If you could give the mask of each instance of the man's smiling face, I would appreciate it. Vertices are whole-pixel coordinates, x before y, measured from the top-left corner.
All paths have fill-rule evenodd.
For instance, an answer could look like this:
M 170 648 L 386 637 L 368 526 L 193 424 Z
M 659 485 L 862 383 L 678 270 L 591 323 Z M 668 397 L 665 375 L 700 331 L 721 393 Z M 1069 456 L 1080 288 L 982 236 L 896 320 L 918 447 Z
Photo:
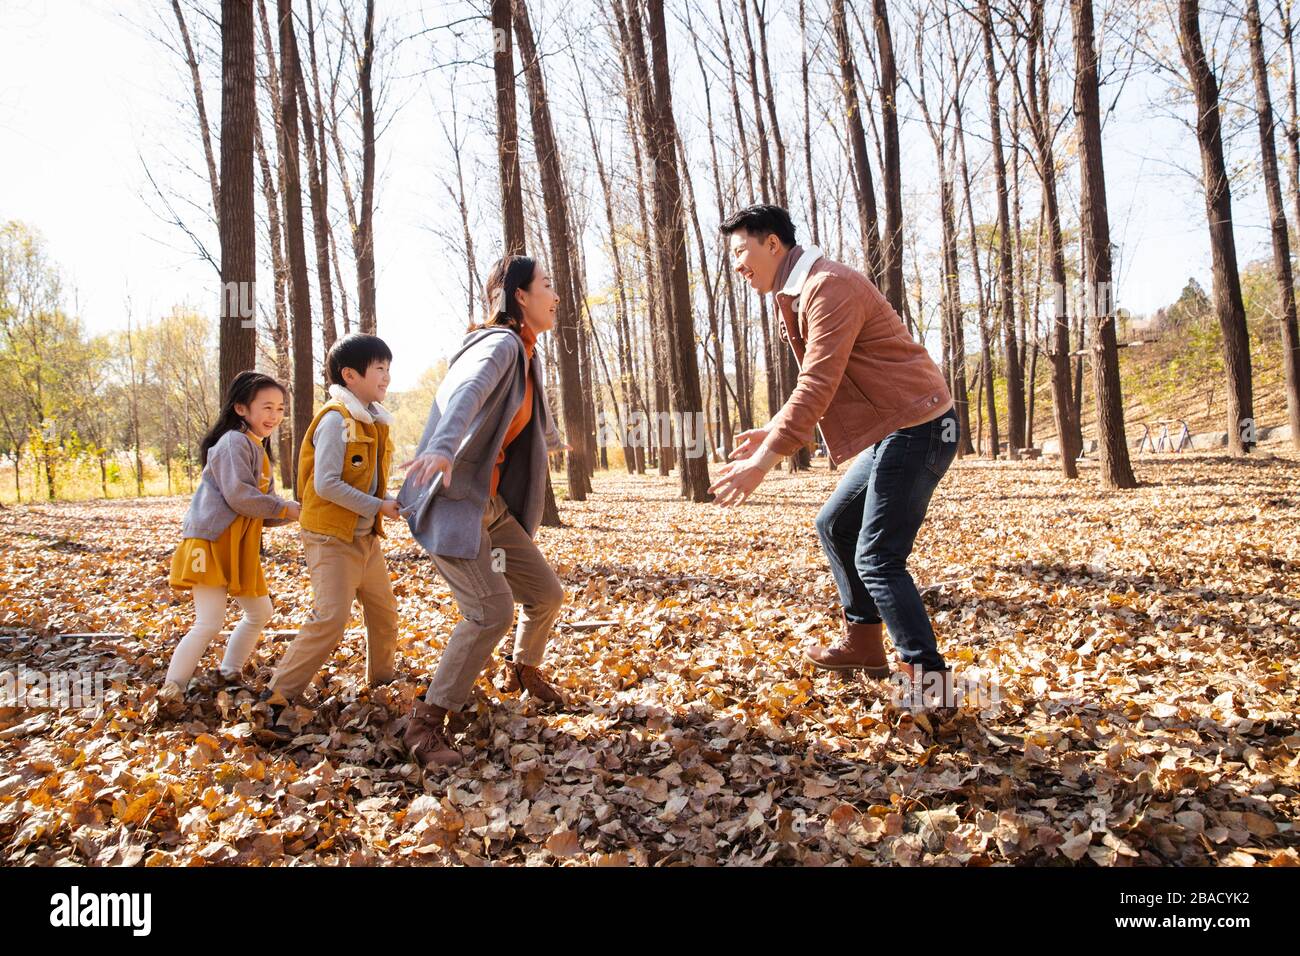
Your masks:
M 764 294 L 773 291 L 776 274 L 787 250 L 773 232 L 763 236 L 752 234 L 741 228 L 730 236 L 730 245 L 737 273 L 748 282 L 757 293 Z

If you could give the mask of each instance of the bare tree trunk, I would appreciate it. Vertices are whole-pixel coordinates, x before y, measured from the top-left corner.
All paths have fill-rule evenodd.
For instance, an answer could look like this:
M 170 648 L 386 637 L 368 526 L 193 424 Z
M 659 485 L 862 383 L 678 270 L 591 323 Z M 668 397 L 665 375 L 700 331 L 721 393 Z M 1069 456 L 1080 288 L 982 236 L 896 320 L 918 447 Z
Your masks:
M 329 235 L 330 255 L 336 287 L 338 291 L 343 324 L 342 331 L 344 335 L 350 334 L 352 330 L 352 324 L 346 285 L 343 280 L 342 268 L 337 248 L 337 241 L 332 229 Z
M 906 311 L 903 274 L 903 220 L 901 170 L 897 101 L 898 75 L 888 14 L 888 0 L 874 0 L 875 29 L 879 54 L 881 114 L 882 120 L 883 184 L 886 209 L 885 226 L 881 244 L 883 294 L 901 317 Z
M 181 37 L 187 64 L 190 71 L 201 140 L 203 145 L 211 192 L 213 213 L 218 219 L 218 228 L 220 211 L 220 184 L 211 138 L 210 129 L 197 59 L 193 49 L 188 29 L 178 0 L 172 0 L 172 7 Z
M 636 195 L 642 241 L 642 259 L 646 291 L 646 312 L 647 334 L 642 337 L 643 348 L 649 348 L 649 363 L 642 361 L 646 372 L 646 394 L 652 396 L 653 409 L 647 420 L 658 423 L 661 415 L 668 413 L 670 404 L 668 382 L 670 376 L 665 311 L 661 306 L 668 296 L 663 242 L 652 230 L 647 194 L 645 166 L 642 155 L 642 142 L 648 153 L 653 154 L 649 130 L 653 125 L 653 110 L 643 84 L 649 83 L 643 48 L 638 61 L 631 44 L 629 17 L 636 13 L 615 2 L 613 7 L 620 48 L 620 63 L 623 74 L 627 129 L 634 163 Z M 650 460 L 661 476 L 668 476 L 675 454 L 672 444 L 672 435 L 656 425 L 653 429 Z
M 717 298 L 708 265 L 705 242 L 700 222 L 689 169 L 689 163 L 679 135 L 677 145 L 680 155 L 686 205 L 691 211 L 691 219 L 695 234 L 700 266 L 700 280 L 704 287 L 717 384 L 718 422 L 722 432 L 722 441 L 725 453 L 729 457 L 733 447 L 731 419 L 727 395 L 728 385 L 725 374 L 724 353 L 719 324 Z M 709 354 L 707 344 L 705 350 L 706 358 Z
M 799 0 L 798 15 L 799 19 L 801 43 L 801 78 L 803 101 L 803 121 L 805 166 L 808 189 L 809 219 L 813 245 L 817 246 L 821 245 L 817 196 L 813 171 L 811 137 L 809 77 L 809 64 L 805 4 L 805 0 Z
M 1098 433 L 1098 446 L 1103 486 L 1112 489 L 1136 488 L 1125 435 L 1114 311 L 1111 294 L 1112 270 L 1109 218 L 1102 148 L 1099 96 L 1098 60 L 1093 35 L 1093 0 L 1073 0 L 1076 65 L 1076 89 L 1075 108 L 1080 128 L 1080 159 L 1084 204 L 1081 217 L 1089 286 L 1097 305 L 1091 310 L 1093 339 L 1093 377 Z
M 733 278 L 733 271 L 729 266 L 724 248 L 721 272 L 726 286 L 726 301 L 732 336 L 733 354 L 736 370 L 736 404 L 741 430 L 753 429 L 752 395 L 753 391 L 753 379 L 748 363 L 748 353 L 739 322 Z M 690 22 L 688 5 L 687 18 L 701 76 L 706 108 L 706 122 L 716 203 L 720 222 L 727 214 L 724 205 L 723 192 L 708 77 L 700 51 L 698 38 Z
M 137 497 L 144 496 L 144 482 L 141 437 L 139 399 L 139 392 L 143 382 L 143 370 L 137 379 L 132 325 L 129 311 L 127 321 L 127 346 L 128 368 L 130 380 L 130 409 L 132 440 L 134 451 Z M 251 8 L 250 10 L 250 31 L 251 35 Z M 17 475 L 17 461 L 14 468 Z
M 881 282 L 881 257 L 878 238 L 878 224 L 873 182 L 862 117 L 858 99 L 856 72 L 846 18 L 845 0 L 832 0 L 832 22 L 838 53 L 844 102 L 853 162 L 853 180 L 855 184 L 866 274 L 875 282 Z
M 585 265 L 580 246 L 580 227 L 575 226 L 570 237 L 570 260 L 572 264 L 571 274 L 574 285 L 573 298 L 578 331 L 579 353 L 579 366 L 585 428 L 584 433 L 587 445 L 588 479 L 588 491 L 592 490 L 590 481 L 598 461 L 602 469 L 608 469 L 607 458 L 601 459 L 595 431 L 597 390 L 594 381 L 596 369 L 591 350 L 591 320 L 585 288 Z
M 981 354 L 979 392 L 987 402 L 991 438 L 990 457 L 995 459 L 999 457 L 999 443 L 996 406 L 992 383 L 992 356 L 989 342 L 988 325 L 988 307 L 980 261 L 978 236 L 974 214 L 971 181 L 965 144 L 963 111 L 959 91 L 954 91 L 953 99 L 956 141 L 960 157 L 959 167 L 964 187 L 964 204 L 970 237 L 970 252 L 977 296 L 978 320 L 981 344 Z M 978 444 L 982 444 L 983 420 L 981 412 L 979 432 L 980 438 Z
M 362 235 L 359 224 L 357 205 L 351 183 L 348 164 L 340 134 L 340 125 L 337 104 L 339 74 L 337 68 L 331 77 L 329 91 L 328 129 L 334 152 L 337 172 L 343 197 L 352 249 L 354 267 L 361 259 L 361 247 Z M 340 294 L 344 334 L 350 334 L 353 330 L 348 301 L 348 285 L 343 281 L 341 259 L 338 253 L 336 240 L 331 229 L 331 256 L 336 284 Z M 350 36 L 352 30 L 349 23 L 347 30 Z M 322 114 L 322 124 L 326 117 Z M 343 62 L 340 56 L 339 66 Z
M 300 86 L 300 72 L 293 23 L 292 0 L 277 0 L 281 75 L 281 123 L 279 143 L 283 178 L 285 231 L 289 282 L 288 286 L 294 357 L 293 408 L 295 475 L 297 454 L 314 414 L 313 351 L 309 288 L 303 229 L 303 212 L 301 198 L 297 98 L 292 94 Z
M 337 338 L 337 328 L 335 323 L 332 284 L 330 275 L 328 197 L 328 170 L 325 165 L 323 151 L 318 152 L 318 144 L 323 143 L 323 130 L 313 119 L 323 124 L 323 118 L 318 116 L 314 119 L 304 73 L 295 42 L 295 55 L 298 93 L 302 118 L 303 140 L 306 150 L 308 184 L 316 262 L 317 287 L 321 308 L 321 326 L 323 349 L 327 355 Z M 315 84 L 314 21 L 310 1 L 307 5 L 313 79 Z
M 738 350 L 737 369 L 744 369 L 745 385 L 741 390 L 745 397 L 745 408 L 752 426 L 754 420 L 753 399 L 755 386 L 754 350 L 750 343 L 749 299 L 747 290 L 742 288 L 736 293 L 734 280 L 728 268 L 727 275 L 729 298 L 733 321 L 734 345 Z M 722 0 L 717 0 L 718 18 L 728 72 L 728 81 L 736 133 L 739 143 L 740 169 L 744 174 L 746 192 L 743 197 L 737 196 L 733 178 L 732 206 L 751 204 L 756 199 L 744 118 L 737 86 L 737 71 L 731 47 Z M 775 399 L 775 383 L 769 360 L 765 360 L 769 414 L 774 410 L 770 407 Z M 726 216 L 719 185 L 718 198 L 720 217 Z M 701 71 L 706 89 L 709 84 L 701 61 Z M 715 181 L 718 176 L 715 150 Z M 768 339 L 768 330 L 764 327 L 765 343 Z
M 759 159 L 759 178 L 760 194 L 763 202 L 772 202 L 776 194 L 769 155 L 767 131 L 763 116 L 763 111 L 758 81 L 756 55 L 749 26 L 747 0 L 740 0 L 739 12 L 743 38 L 745 42 L 749 82 L 751 91 L 756 138 L 756 147 Z
M 1040 215 L 1037 232 L 1035 251 L 1035 265 L 1034 298 L 1032 308 L 1027 312 L 1032 318 L 1032 326 L 1028 331 L 1029 337 L 1026 341 L 1030 349 L 1029 367 L 1027 373 L 1027 411 L 1026 436 L 1029 448 L 1036 447 L 1035 437 L 1036 383 L 1036 373 L 1040 348 L 1039 318 L 1041 310 L 1042 268 L 1042 223 Z
M 366 0 L 363 45 L 358 67 L 359 89 L 361 109 L 362 161 L 362 177 L 359 212 L 357 224 L 357 288 L 360 332 L 375 335 L 377 328 L 376 301 L 376 279 L 374 243 L 375 120 L 372 83 L 374 48 L 373 28 L 375 5 L 374 0 Z
M 759 158 L 759 183 L 763 203 L 779 200 L 780 191 L 773 181 L 772 166 L 769 157 L 768 138 L 759 89 L 756 54 L 749 27 L 747 2 L 742 0 L 740 7 L 740 18 L 746 50 L 748 74 L 754 115 L 756 147 Z M 768 397 L 769 416 L 783 403 L 788 393 L 785 381 L 785 354 L 788 350 L 781 345 L 778 337 L 772 335 L 772 322 L 769 318 L 769 302 L 764 296 L 758 295 L 759 313 L 763 336 Z
M 991 142 L 998 210 L 999 276 L 999 294 L 1006 365 L 1008 454 L 1011 459 L 1018 460 L 1024 443 L 1024 421 L 1025 403 L 1021 363 L 1015 335 L 1015 304 L 1011 242 L 1012 227 L 1008 205 L 1008 183 L 1001 129 L 999 87 L 999 74 L 993 54 L 993 25 L 988 0 L 979 0 L 979 16 L 983 35 L 989 103 Z
M 221 246 L 221 296 L 219 354 L 220 383 L 223 390 L 240 371 L 256 367 L 255 299 L 256 257 L 254 194 L 253 128 L 256 118 L 254 71 L 254 36 L 252 0 L 222 0 L 222 64 L 221 173 L 219 227 Z
M 915 55 L 917 87 L 913 91 L 931 139 L 939 175 L 939 197 L 941 232 L 941 300 L 940 322 L 946 373 L 960 427 L 958 454 L 964 456 L 974 453 L 972 438 L 966 366 L 966 348 L 960 284 L 959 231 L 955 208 L 955 170 L 957 166 L 956 139 L 948 135 L 950 118 L 957 107 L 969 60 L 959 58 L 954 49 L 950 57 L 941 47 L 939 69 L 941 84 L 951 84 L 949 89 L 940 88 L 940 105 L 937 111 L 931 110 L 926 91 L 926 60 L 924 38 L 928 30 L 924 16 L 915 29 Z
M 589 489 L 587 455 L 587 437 L 579 363 L 578 313 L 579 303 L 573 300 L 574 281 L 572 273 L 570 223 L 562 170 L 543 77 L 525 0 L 514 0 L 513 18 L 527 85 L 535 146 L 545 200 L 547 227 L 550 238 L 554 284 L 561 294 L 557 315 L 556 335 L 563 415 L 566 433 L 571 449 L 566 458 L 570 500 L 585 501 Z
M 957 226 L 955 218 L 954 184 L 950 166 L 944 170 L 941 185 L 941 208 L 943 260 L 944 271 L 942 324 L 949 343 L 951 371 L 951 389 L 955 401 L 960 431 L 958 454 L 964 456 L 975 452 L 971 441 L 968 386 L 966 371 L 966 348 L 960 286 L 960 262 L 957 243 Z
M 764 90 L 772 141 L 775 147 L 776 161 L 773 175 L 772 194 L 781 207 L 789 207 L 786 167 L 786 151 L 776 108 L 776 98 L 773 90 L 767 40 L 765 10 L 753 0 L 763 72 Z M 777 376 L 779 400 L 783 405 L 793 391 L 800 371 L 792 349 L 782 345 L 778 337 L 772 341 L 774 349 L 773 361 Z M 812 464 L 808 448 L 804 445 L 787 458 L 791 471 L 807 469 Z M 773 326 L 781 322 L 774 298 L 770 302 Z M 765 138 L 761 144 L 766 154 L 767 144 Z
M 1043 0 L 1032 0 L 1027 75 L 1027 110 L 1036 149 L 1038 171 L 1042 188 L 1042 210 L 1040 219 L 1045 221 L 1052 292 L 1053 335 L 1047 357 L 1052 367 L 1053 408 L 1062 470 L 1065 478 L 1078 478 L 1077 459 L 1082 446 L 1079 422 L 1074 416 L 1069 360 L 1070 346 L 1066 291 L 1067 278 L 1057 186 L 1052 119 L 1043 33 Z
M 1082 450 L 1082 404 L 1085 338 L 1087 330 L 1087 324 L 1085 320 L 1086 308 L 1083 286 L 1086 281 L 1085 267 L 1082 258 L 1082 242 L 1080 242 L 1080 288 L 1075 300 L 1075 312 L 1073 322 L 1075 341 L 1073 352 L 1075 363 L 1072 378 L 1072 420 L 1079 424 L 1079 446 Z
M 276 186 L 262 140 L 259 121 L 254 129 L 256 151 L 261 171 L 263 195 L 268 215 L 268 237 L 271 254 L 274 286 L 273 305 L 275 317 L 274 341 L 277 378 L 282 382 L 289 382 L 292 374 L 288 345 L 287 305 L 286 286 L 287 278 L 281 241 L 282 229 Z M 293 437 L 292 428 L 279 428 L 277 432 L 280 478 L 281 487 L 288 489 L 294 488 Z
M 753 2 L 759 42 L 759 49 L 763 70 L 765 98 L 776 158 L 773 196 L 782 207 L 789 207 L 787 186 L 786 165 L 786 149 L 780 128 L 776 105 L 777 101 L 773 90 L 767 42 L 765 7 L 758 4 L 757 0 L 750 0 Z
M 1292 16 L 1292 0 L 1275 0 L 1282 26 L 1282 32 L 1287 51 L 1288 67 L 1288 78 L 1287 91 L 1289 118 L 1285 131 L 1288 142 L 1288 153 L 1290 177 L 1290 186 L 1294 208 L 1295 221 L 1300 224 L 1300 97 L 1297 92 L 1298 75 L 1295 45 L 1295 26 Z
M 1228 386 L 1227 428 L 1229 453 L 1234 456 L 1244 455 L 1253 448 L 1255 435 L 1249 342 L 1233 230 L 1232 201 L 1223 145 L 1218 84 L 1206 58 L 1200 33 L 1198 0 L 1180 0 L 1178 16 L 1179 45 L 1195 95 L 1197 108 L 1197 135 L 1200 145 L 1213 266 L 1215 307 L 1222 333 L 1222 348 Z M 1090 5 L 1091 0 L 1075 0 Z
M 627 317 L 628 307 L 626 281 L 613 204 L 613 193 L 609 175 L 603 160 L 580 71 L 575 60 L 575 68 L 584 115 L 589 134 L 601 189 L 613 266 L 616 296 L 615 301 L 615 325 L 620 381 L 619 394 L 615 398 L 611 387 L 611 400 L 614 404 L 626 469 L 630 473 L 637 472 L 636 451 L 629 442 L 629 431 L 619 401 L 629 413 L 634 407 L 634 380 L 629 368 L 631 353 Z M 644 403 L 640 402 L 641 410 L 644 415 Z
M 501 198 L 504 222 L 504 247 L 506 255 L 522 255 L 526 247 L 519 158 L 517 115 L 512 34 L 512 0 L 492 0 L 491 14 L 494 42 L 493 63 L 497 113 L 497 135 Z
M 467 324 L 472 325 L 475 320 L 476 292 L 482 293 L 482 284 L 480 280 L 470 219 L 470 212 L 465 189 L 465 178 L 462 157 L 462 141 L 459 131 L 459 113 L 454 103 L 451 109 L 451 130 L 447 132 L 444 119 L 443 129 L 447 136 L 452 154 L 455 177 L 455 189 L 447 182 L 446 187 L 450 198 L 457 210 L 461 226 L 461 240 L 465 248 Z
M 1252 70 L 1255 84 L 1264 182 L 1268 200 L 1276 280 L 1279 288 L 1280 313 L 1279 321 L 1288 415 L 1293 447 L 1300 449 L 1300 333 L 1297 328 L 1297 309 L 1288 228 L 1280 183 L 1274 127 L 1276 122 L 1269 89 L 1267 66 L 1263 50 L 1262 27 L 1257 0 L 1245 0 Z
M 647 30 L 649 35 L 652 69 L 646 71 L 639 18 L 634 12 L 628 19 L 631 50 L 639 65 L 638 75 L 651 77 L 651 83 L 639 91 L 652 104 L 654 121 L 648 130 L 653 148 L 654 184 L 653 192 L 656 234 L 663 247 L 667 321 L 672 366 L 672 394 L 674 409 L 684 422 L 693 421 L 702 408 L 689 282 L 681 185 L 676 155 L 677 128 L 673 113 L 663 0 L 647 0 Z M 679 442 L 682 458 L 679 468 L 682 495 L 698 503 L 710 500 L 707 456 L 688 456 L 684 442 Z

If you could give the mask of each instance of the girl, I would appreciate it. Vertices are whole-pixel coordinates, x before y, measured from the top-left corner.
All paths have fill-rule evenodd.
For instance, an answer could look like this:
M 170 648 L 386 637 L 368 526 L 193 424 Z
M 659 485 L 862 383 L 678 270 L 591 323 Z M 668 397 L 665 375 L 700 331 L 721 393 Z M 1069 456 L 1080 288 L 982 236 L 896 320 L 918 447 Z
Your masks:
M 545 269 L 529 257 L 512 256 L 495 263 L 487 282 L 489 317 L 484 325 L 472 327 L 438 391 L 423 434 L 398 499 L 416 540 L 426 549 L 451 588 L 462 616 L 450 635 L 424 701 L 415 703 L 404 738 L 414 757 L 426 767 L 457 764 L 462 758 L 451 746 L 446 718 L 465 706 L 474 683 L 513 621 L 516 602 L 524 606 L 510 655 L 506 655 L 507 689 L 522 688 L 541 701 L 563 705 L 563 699 L 539 671 L 547 640 L 564 600 L 564 587 L 532 539 L 540 521 L 546 490 L 548 451 L 567 450 L 557 434 L 533 351 L 537 336 L 554 328 L 558 299 Z
M 206 648 L 224 624 L 227 597 L 234 597 L 244 615 L 230 637 L 219 673 L 229 681 L 238 677 L 272 611 L 260 561 L 261 528 L 298 519 L 299 505 L 271 494 L 270 436 L 284 417 L 287 392 L 281 384 L 267 376 L 250 370 L 239 373 L 229 386 L 220 418 L 200 443 L 201 479 L 182 524 L 183 540 L 172 558 L 170 586 L 193 591 L 196 615 L 194 625 L 175 649 L 160 696 L 167 701 L 179 700 Z

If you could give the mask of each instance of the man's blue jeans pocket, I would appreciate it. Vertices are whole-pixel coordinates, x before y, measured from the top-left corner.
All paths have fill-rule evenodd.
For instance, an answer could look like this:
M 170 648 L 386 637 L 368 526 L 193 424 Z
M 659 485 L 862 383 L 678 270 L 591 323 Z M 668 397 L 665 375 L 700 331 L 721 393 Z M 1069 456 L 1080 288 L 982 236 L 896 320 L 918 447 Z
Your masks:
M 945 475 L 956 456 L 960 434 L 960 427 L 953 408 L 951 408 L 943 415 L 929 423 L 929 446 L 925 463 L 927 469 L 940 479 Z

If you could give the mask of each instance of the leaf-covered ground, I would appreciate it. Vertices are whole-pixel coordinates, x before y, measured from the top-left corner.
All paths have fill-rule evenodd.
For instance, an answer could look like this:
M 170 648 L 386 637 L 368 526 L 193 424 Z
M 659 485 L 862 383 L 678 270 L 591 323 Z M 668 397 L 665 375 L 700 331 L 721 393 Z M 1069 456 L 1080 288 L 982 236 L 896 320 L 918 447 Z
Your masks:
M 837 478 L 822 467 L 798 477 L 777 473 L 736 513 L 679 501 L 674 478 L 598 476 L 592 500 L 561 506 L 567 527 L 540 535 L 570 594 L 547 664 L 574 702 L 570 713 L 550 713 L 483 680 L 461 743 L 467 762 L 452 773 L 422 776 L 399 745 L 405 718 L 455 618 L 448 591 L 402 526 L 387 549 L 402 614 L 403 680 L 372 692 L 362 685 L 359 619 L 300 711 L 301 734 L 290 746 L 262 742 L 265 716 L 253 693 L 213 689 L 201 671 L 186 717 L 163 720 L 153 698 L 174 644 L 191 622 L 191 603 L 165 583 L 184 499 L 0 509 L 0 665 L 0 669 L 100 670 L 111 678 L 103 711 L 0 710 L 0 859 L 12 864 L 422 863 L 1118 865 L 1122 864 L 1297 864 L 1300 748 L 1296 711 L 1300 622 L 1300 465 L 1292 456 L 1244 463 L 1193 456 L 1137 468 L 1145 487 L 1129 494 L 1099 495 L 1094 471 L 1067 487 L 1050 464 L 959 462 L 940 488 L 913 559 L 950 663 L 995 680 L 1002 700 L 994 713 L 968 706 L 943 720 L 894 706 L 886 683 L 821 675 L 801 660 L 800 645 L 835 633 L 837 603 L 811 520 Z M 309 609 L 309 585 L 295 531 L 276 528 L 264 538 L 277 630 L 293 629 Z M 259 690 L 289 638 L 268 634 L 255 652 Z M 201 666 L 215 669 L 219 645 Z

